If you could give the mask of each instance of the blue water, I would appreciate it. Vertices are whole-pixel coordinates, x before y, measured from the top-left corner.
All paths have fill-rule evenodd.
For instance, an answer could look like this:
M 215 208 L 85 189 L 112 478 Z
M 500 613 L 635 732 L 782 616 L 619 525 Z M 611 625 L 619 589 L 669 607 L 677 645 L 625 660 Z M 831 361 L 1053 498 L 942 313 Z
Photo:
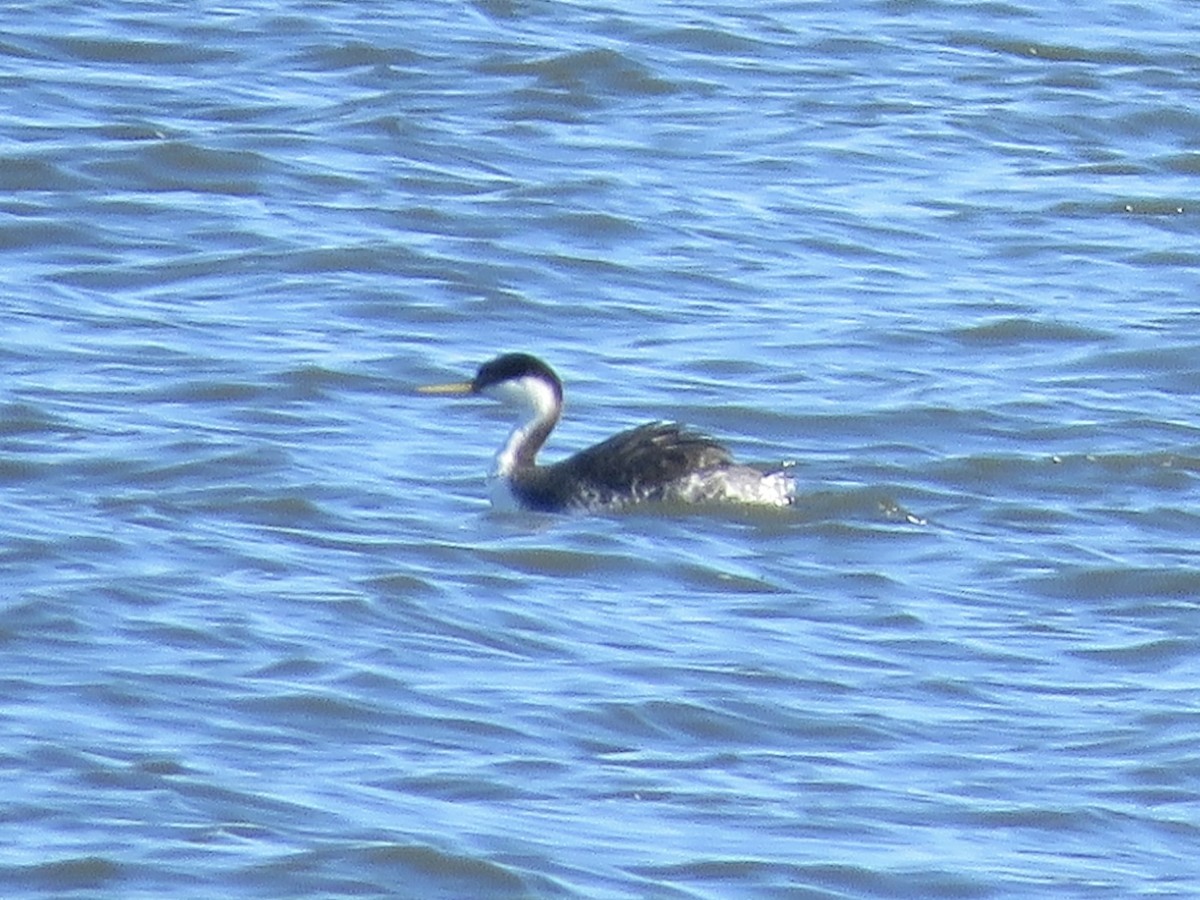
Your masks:
M 5 897 L 1188 898 L 1200 895 L 1200 424 L 1200 111 L 1200 5 L 876 2 L 760 4 L 252 2 L 235 5 L 99 1 L 0 6 L 0 769 L 0 891 Z M 487 404 L 415 396 L 415 385 L 465 376 L 497 351 L 538 352 L 567 380 L 568 410 L 548 459 L 650 418 L 679 419 L 719 435 L 746 462 L 794 461 L 801 494 L 795 511 L 559 517 L 491 514 L 482 478 L 508 422 Z

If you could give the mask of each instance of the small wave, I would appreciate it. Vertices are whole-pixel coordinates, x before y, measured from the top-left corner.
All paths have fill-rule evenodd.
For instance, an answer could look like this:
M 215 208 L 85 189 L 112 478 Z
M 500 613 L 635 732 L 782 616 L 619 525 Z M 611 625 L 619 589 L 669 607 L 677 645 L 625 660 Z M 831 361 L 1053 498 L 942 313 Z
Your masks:
M 30 865 L 0 867 L 0 885 L 7 883 L 11 886 L 25 887 L 54 892 L 96 891 L 113 889 L 115 883 L 120 881 L 124 873 L 123 867 L 110 859 L 98 856 L 83 856 Z
M 450 852 L 423 844 L 380 843 L 317 849 L 289 855 L 244 871 L 241 878 L 260 884 L 275 896 L 281 893 L 291 896 L 346 895 L 408 896 L 437 898 L 468 897 L 532 896 L 532 887 L 517 870 L 485 858 Z
M 1200 570 L 1187 568 L 1173 570 L 1169 569 L 1133 567 L 1083 567 L 1065 569 L 1055 574 L 1033 579 L 1030 586 L 1038 593 L 1046 597 L 1090 601 L 1125 599 L 1168 598 L 1189 599 L 1200 596 Z
M 964 344 L 985 345 L 1004 345 L 1038 343 L 1089 343 L 1109 340 L 1113 336 L 1098 329 L 1053 321 L 1046 321 L 1024 318 L 1006 318 L 982 324 L 954 330 L 951 334 Z
M 677 92 L 677 86 L 657 76 L 647 67 L 635 61 L 625 54 L 609 49 L 594 49 L 568 52 L 530 61 L 492 60 L 481 66 L 481 70 L 489 74 L 534 76 L 542 86 L 584 97 L 621 96 L 660 96 Z

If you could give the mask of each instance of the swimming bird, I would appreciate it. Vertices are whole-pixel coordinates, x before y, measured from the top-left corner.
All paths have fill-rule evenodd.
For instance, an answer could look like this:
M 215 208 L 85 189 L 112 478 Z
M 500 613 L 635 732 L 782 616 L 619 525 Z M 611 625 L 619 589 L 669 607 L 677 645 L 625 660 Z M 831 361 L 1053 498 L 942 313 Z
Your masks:
M 558 462 L 540 466 L 535 458 L 561 417 L 564 396 L 562 381 L 546 363 L 526 353 L 506 353 L 481 365 L 472 380 L 418 387 L 420 393 L 439 395 L 484 395 L 516 409 L 521 416 L 496 456 L 488 481 L 493 506 L 503 509 L 521 509 L 552 512 L 616 510 L 638 504 L 723 502 L 775 507 L 790 506 L 794 497 L 794 480 L 783 470 L 767 471 L 736 463 L 728 450 L 713 438 L 675 423 L 657 421 L 634 427 Z

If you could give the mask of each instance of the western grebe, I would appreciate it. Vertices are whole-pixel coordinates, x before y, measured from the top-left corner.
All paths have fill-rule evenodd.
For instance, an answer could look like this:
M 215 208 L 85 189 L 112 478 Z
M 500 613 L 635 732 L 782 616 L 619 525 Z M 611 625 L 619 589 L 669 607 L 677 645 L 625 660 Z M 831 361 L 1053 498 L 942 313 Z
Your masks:
M 782 507 L 793 503 L 794 482 L 784 471 L 765 471 L 736 463 L 727 449 L 708 436 L 673 423 L 653 422 L 627 430 L 559 462 L 538 466 L 536 456 L 560 418 L 563 405 L 563 384 L 549 365 L 525 353 L 509 353 L 481 365 L 472 381 L 424 386 L 417 389 L 425 394 L 490 396 L 518 409 L 522 416 L 496 456 L 489 482 L 492 504 L 498 508 L 557 511 L 617 509 L 646 502 L 726 502 Z

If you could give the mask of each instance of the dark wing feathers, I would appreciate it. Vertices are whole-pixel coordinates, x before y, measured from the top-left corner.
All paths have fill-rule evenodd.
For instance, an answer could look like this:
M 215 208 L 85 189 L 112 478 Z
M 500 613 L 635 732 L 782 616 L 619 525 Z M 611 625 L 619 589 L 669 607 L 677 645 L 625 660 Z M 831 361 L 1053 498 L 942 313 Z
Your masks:
M 653 422 L 622 432 L 605 441 L 555 464 L 524 468 L 515 473 L 513 487 L 529 509 L 554 510 L 577 506 L 604 505 L 623 500 L 661 497 L 666 487 L 694 472 L 722 467 L 733 463 L 730 453 L 710 437 L 673 423 Z
M 653 422 L 620 433 L 557 464 L 568 469 L 578 478 L 589 482 L 600 488 L 622 490 L 630 488 L 634 479 L 639 487 L 647 488 L 668 483 L 684 477 L 691 472 L 728 465 L 733 461 L 729 451 L 708 436 L 685 428 L 675 423 Z

